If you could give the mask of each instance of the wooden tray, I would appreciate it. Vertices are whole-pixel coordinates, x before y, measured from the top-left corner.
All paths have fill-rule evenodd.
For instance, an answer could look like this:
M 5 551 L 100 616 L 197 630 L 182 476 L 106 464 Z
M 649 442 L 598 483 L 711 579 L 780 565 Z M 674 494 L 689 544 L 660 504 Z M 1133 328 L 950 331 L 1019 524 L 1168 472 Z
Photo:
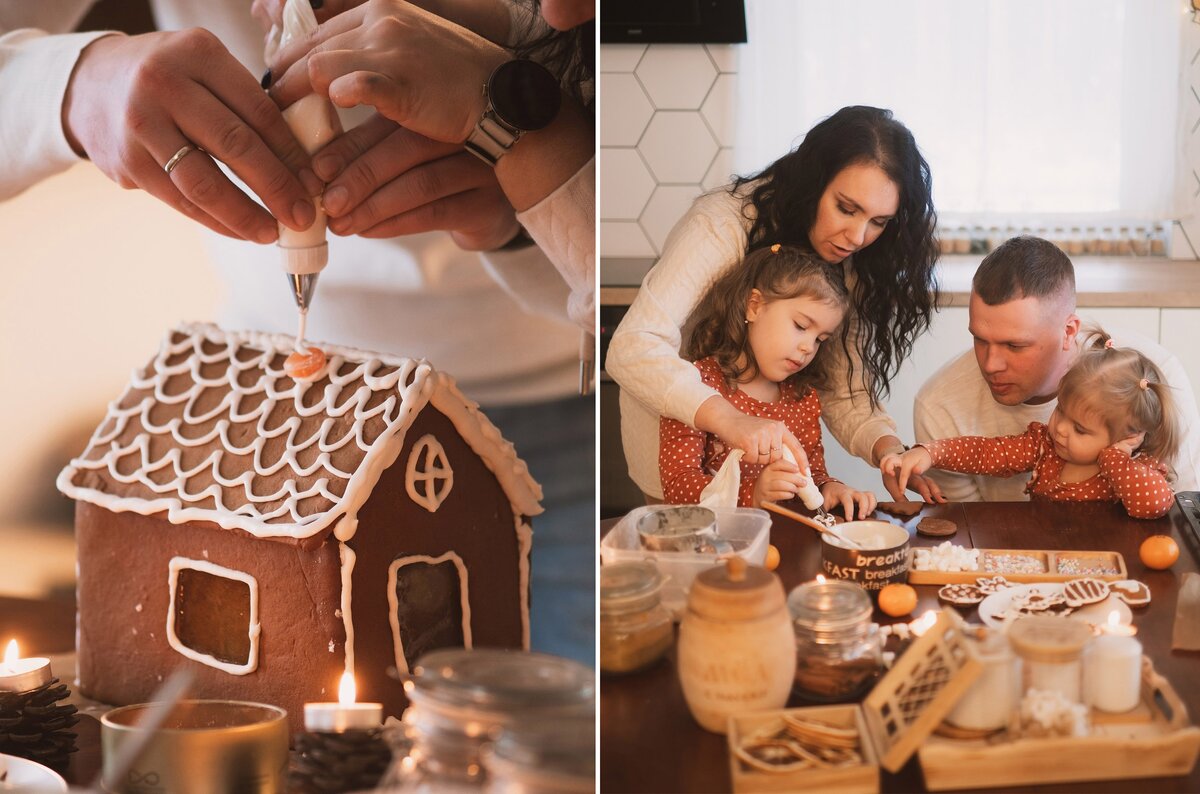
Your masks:
M 1142 704 L 1128 715 L 1107 715 L 1093 721 L 1093 735 L 1076 738 L 1028 738 L 990 744 L 985 740 L 960 740 L 934 735 L 918 751 L 928 790 L 965 789 L 1188 775 L 1200 754 L 1200 729 L 1189 723 L 1186 708 L 1168 681 L 1155 672 L 1149 657 L 1143 657 Z
M 810 707 L 730 716 L 727 734 L 734 792 L 793 792 L 798 791 L 879 792 L 879 768 L 898 772 L 982 670 L 962 634 L 963 621 L 949 606 L 942 610 L 936 623 L 921 636 L 915 638 L 888 673 L 879 681 L 861 705 L 850 704 Z M 845 727 L 856 726 L 863 763 L 847 767 L 812 767 L 785 772 L 762 772 L 745 765 L 732 749 L 748 734 L 781 722 L 785 714 Z
M 1126 563 L 1119 552 L 1106 551 L 979 549 L 981 556 L 981 570 L 952 572 L 946 571 L 920 570 L 911 566 L 908 577 L 909 584 L 974 584 L 978 578 L 999 575 L 1014 583 L 1060 582 L 1086 577 L 1115 581 L 1128 579 Z M 1041 573 L 1009 573 L 987 571 L 985 561 L 988 554 L 995 555 L 1023 555 L 1035 557 L 1042 561 L 1045 571 Z M 1059 572 L 1059 563 L 1073 560 L 1097 561 L 1118 572 L 1109 574 Z

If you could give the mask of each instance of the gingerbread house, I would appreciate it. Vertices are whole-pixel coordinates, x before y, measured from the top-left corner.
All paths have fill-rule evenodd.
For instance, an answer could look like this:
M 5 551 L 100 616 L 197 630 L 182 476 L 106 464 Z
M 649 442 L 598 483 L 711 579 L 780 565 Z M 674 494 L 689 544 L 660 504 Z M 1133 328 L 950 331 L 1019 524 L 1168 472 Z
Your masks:
M 447 376 L 427 362 L 327 346 L 328 366 L 310 382 L 292 381 L 282 367 L 295 339 L 188 324 L 169 333 L 156 355 L 111 405 L 84 452 L 59 475 L 59 490 L 75 499 L 78 554 L 78 684 L 84 695 L 115 705 L 145 701 L 176 665 L 195 667 L 194 696 L 261 701 L 285 707 L 297 726 L 305 701 L 335 700 L 342 671 L 355 675 L 360 700 L 383 701 L 387 714 L 399 714 L 405 702 L 399 678 L 425 650 L 449 646 L 529 648 L 530 517 L 540 512 L 541 491 L 509 443 Z

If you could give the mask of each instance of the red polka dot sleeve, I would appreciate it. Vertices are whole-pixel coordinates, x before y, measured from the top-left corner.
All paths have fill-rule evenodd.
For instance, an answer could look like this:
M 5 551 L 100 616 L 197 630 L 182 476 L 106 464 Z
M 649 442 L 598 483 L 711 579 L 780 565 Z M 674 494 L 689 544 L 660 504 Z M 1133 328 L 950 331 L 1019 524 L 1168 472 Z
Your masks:
M 1110 447 L 1101 451 L 1098 461 L 1101 469 L 1101 474 L 1109 483 L 1116 498 L 1120 500 L 1131 517 L 1137 518 L 1154 519 L 1161 517 L 1169 511 L 1174 501 L 1174 491 L 1166 477 L 1166 467 L 1160 462 L 1148 456 L 1130 457 L 1126 452 Z
M 702 491 L 712 480 L 731 450 L 719 437 L 695 429 L 673 419 L 662 417 L 660 421 L 660 440 L 659 463 L 665 501 L 672 504 L 697 503 Z M 704 383 L 716 389 L 737 408 L 746 414 L 784 422 L 800 442 L 809 458 L 814 482 L 819 487 L 832 480 L 826 470 L 820 424 L 821 407 L 816 392 L 810 389 L 798 400 L 790 387 L 785 387 L 785 396 L 773 403 L 764 403 L 728 386 L 715 360 L 708 357 L 696 363 Z M 739 506 L 752 506 L 754 487 L 765 466 L 741 462 L 740 470 Z
M 1018 473 L 1032 471 L 1037 464 L 1039 448 L 1044 437 L 1044 425 L 1036 422 L 1030 424 L 1026 432 L 1019 435 L 990 438 L 975 436 L 966 436 L 939 440 L 922 444 L 930 453 L 934 467 L 952 472 L 1008 477 Z

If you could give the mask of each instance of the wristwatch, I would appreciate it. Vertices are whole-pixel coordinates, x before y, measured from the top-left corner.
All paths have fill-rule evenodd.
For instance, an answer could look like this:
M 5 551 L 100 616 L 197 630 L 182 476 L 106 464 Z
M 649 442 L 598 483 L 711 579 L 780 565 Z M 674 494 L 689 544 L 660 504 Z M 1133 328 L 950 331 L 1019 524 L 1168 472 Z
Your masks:
M 525 132 L 543 129 L 553 121 L 560 109 L 561 99 L 558 81 L 544 66 L 527 59 L 515 59 L 501 64 L 493 71 L 482 90 L 487 102 L 485 110 L 464 144 L 466 149 L 493 167 L 497 162 Z

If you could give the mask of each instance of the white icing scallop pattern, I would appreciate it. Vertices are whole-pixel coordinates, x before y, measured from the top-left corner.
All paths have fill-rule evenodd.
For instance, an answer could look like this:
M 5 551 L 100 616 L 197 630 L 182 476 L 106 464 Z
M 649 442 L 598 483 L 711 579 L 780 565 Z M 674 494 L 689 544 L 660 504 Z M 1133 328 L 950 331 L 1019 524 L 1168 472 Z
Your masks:
M 541 490 L 508 443 L 445 374 L 435 372 L 428 362 L 321 344 L 330 359 L 324 377 L 313 383 L 296 383 L 283 372 L 283 361 L 296 345 L 294 337 L 246 332 L 227 332 L 208 324 L 189 324 L 170 332 L 150 365 L 134 375 L 122 396 L 112 403 L 84 453 L 59 474 L 58 487 L 66 494 L 117 512 L 130 511 L 146 515 L 164 512 L 173 524 L 201 520 L 267 537 L 307 538 L 335 525 L 339 540 L 349 540 L 357 526 L 357 511 L 369 496 L 383 471 L 397 461 L 408 425 L 428 402 L 448 417 L 465 440 L 498 478 L 517 514 L 540 514 Z
M 453 488 L 453 470 L 449 463 L 443 446 L 431 433 L 420 438 L 413 446 L 406 467 L 406 489 L 409 496 L 414 502 L 430 512 L 436 512 Z

